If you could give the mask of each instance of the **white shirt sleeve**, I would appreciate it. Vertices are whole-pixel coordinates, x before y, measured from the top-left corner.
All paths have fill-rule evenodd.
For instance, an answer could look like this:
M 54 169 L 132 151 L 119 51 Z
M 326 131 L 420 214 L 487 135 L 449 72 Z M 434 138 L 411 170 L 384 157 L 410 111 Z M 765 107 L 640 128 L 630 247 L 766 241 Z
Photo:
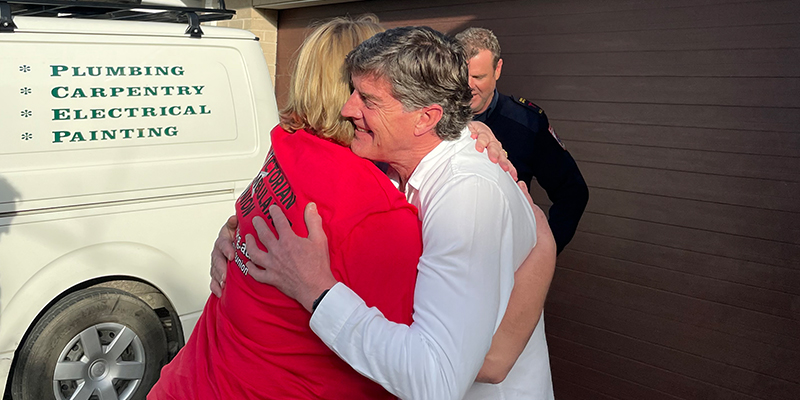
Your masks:
M 492 336 L 505 309 L 513 283 L 513 272 L 522 260 L 513 259 L 513 224 L 508 202 L 496 184 L 475 176 L 467 176 L 447 185 L 429 202 L 423 222 L 423 254 L 419 261 L 414 303 L 414 323 L 410 326 L 390 322 L 376 309 L 367 307 L 357 295 L 341 283 L 334 286 L 311 316 L 311 328 L 328 346 L 357 371 L 377 382 L 393 394 L 403 399 L 429 399 L 434 400 L 461 399 L 475 379 L 491 343 Z

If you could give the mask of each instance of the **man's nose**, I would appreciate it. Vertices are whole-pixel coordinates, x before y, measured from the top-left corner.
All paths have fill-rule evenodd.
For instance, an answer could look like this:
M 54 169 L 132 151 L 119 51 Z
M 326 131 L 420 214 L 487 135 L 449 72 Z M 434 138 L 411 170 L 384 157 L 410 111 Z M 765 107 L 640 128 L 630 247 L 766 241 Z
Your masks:
M 341 115 L 346 118 L 352 118 L 357 119 L 361 118 L 360 110 L 358 106 L 359 98 L 356 92 L 353 91 L 341 110 Z

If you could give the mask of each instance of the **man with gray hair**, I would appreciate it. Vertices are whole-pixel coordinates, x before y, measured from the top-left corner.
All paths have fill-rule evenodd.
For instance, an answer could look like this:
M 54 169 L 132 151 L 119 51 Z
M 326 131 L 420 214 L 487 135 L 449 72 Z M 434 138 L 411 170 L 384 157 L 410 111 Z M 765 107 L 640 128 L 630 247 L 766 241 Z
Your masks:
M 424 26 L 391 29 L 362 43 L 347 57 L 346 64 L 354 90 L 341 112 L 355 123 L 355 138 L 351 146 L 355 154 L 391 166 L 390 176 L 418 209 L 422 225 L 424 249 L 418 265 L 413 324 L 408 326 L 387 321 L 379 310 L 367 307 L 357 294 L 334 278 L 330 270 L 326 238 L 314 204 L 305 209 L 309 238 L 296 236 L 277 205 L 269 209 L 279 240 L 259 217 L 252 221 L 267 252 L 259 250 L 255 238 L 247 235 L 247 246 L 252 262 L 247 264 L 254 279 L 271 284 L 312 312 L 311 328 L 332 349 L 351 366 L 402 399 L 549 399 L 553 398 L 543 323 L 539 323 L 528 342 L 527 335 L 510 363 L 515 366 L 501 384 L 473 384 L 491 346 L 504 345 L 491 338 L 516 300 L 509 302 L 517 269 L 537 242 L 534 215 L 525 196 L 513 180 L 484 154 L 476 152 L 466 125 L 471 116 L 465 56 L 462 48 L 455 40 Z M 536 315 L 541 316 L 541 308 L 555 265 L 546 263 L 526 271 L 527 293 L 536 296 Z M 523 301 L 516 306 L 524 309 L 530 302 Z
M 469 83 L 472 93 L 471 107 L 476 121 L 484 122 L 492 130 L 508 152 L 508 158 L 517 169 L 520 179 L 530 185 L 534 176 L 552 202 L 549 212 L 549 224 L 557 243 L 557 250 L 559 254 L 573 237 L 588 200 L 588 188 L 575 161 L 556 134 L 543 110 L 531 102 L 521 97 L 516 98 L 499 93 L 495 86 L 502 72 L 503 62 L 500 52 L 500 45 L 495 35 L 489 29 L 472 27 L 456 35 L 456 39 L 464 46 L 467 54 L 469 74 Z

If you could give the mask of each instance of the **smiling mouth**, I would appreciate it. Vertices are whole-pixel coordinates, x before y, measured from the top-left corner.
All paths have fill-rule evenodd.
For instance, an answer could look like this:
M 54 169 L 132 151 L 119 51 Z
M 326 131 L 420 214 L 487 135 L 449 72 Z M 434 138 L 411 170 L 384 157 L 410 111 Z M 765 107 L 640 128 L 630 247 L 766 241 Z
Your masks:
M 365 129 L 357 126 L 355 126 L 355 131 L 365 134 L 371 134 L 371 131 Z

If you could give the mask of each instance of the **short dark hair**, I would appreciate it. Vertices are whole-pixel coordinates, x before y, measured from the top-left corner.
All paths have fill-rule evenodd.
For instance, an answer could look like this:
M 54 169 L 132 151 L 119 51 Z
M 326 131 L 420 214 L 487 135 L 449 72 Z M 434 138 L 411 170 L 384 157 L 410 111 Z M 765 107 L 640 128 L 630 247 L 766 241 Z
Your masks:
M 493 67 L 496 68 L 501 56 L 501 48 L 498 40 L 492 31 L 486 28 L 474 27 L 470 27 L 454 36 L 462 45 L 465 48 L 467 59 L 470 59 L 478 54 L 481 50 L 489 50 L 493 56 Z
M 366 76 L 383 77 L 391 83 L 393 97 L 401 103 L 406 111 L 416 110 L 434 104 L 440 105 L 443 109 L 443 115 L 436 127 L 436 133 L 442 140 L 453 140 L 460 137 L 460 133 L 473 116 L 470 106 L 472 96 L 468 81 L 468 73 L 465 53 L 458 41 L 428 27 L 401 27 L 382 32 L 363 42 L 348 55 L 345 61 L 345 68 L 349 76 Z

